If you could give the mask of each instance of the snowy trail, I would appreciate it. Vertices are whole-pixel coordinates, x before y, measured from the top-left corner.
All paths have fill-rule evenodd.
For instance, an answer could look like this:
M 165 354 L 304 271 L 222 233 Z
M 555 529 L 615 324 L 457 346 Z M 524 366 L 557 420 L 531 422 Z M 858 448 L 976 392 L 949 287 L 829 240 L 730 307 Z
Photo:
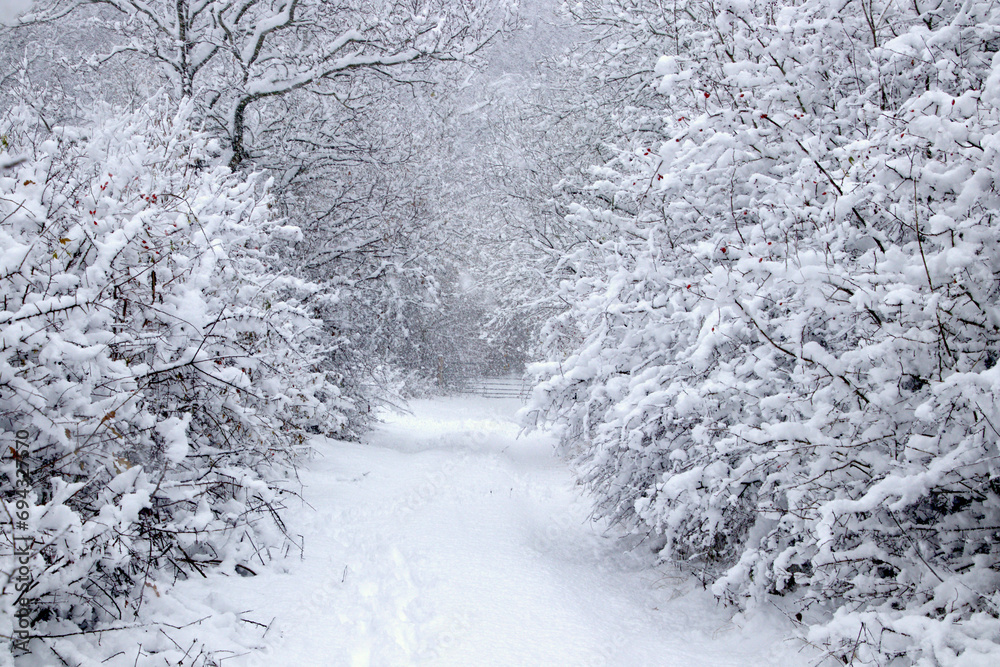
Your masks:
M 289 564 L 289 573 L 269 572 L 253 578 L 227 578 L 223 592 L 229 608 L 271 626 L 263 638 L 265 650 L 257 655 L 228 659 L 224 665 L 352 666 L 415 665 L 805 665 L 811 662 L 795 642 L 785 641 L 774 620 L 739 628 L 711 597 L 690 582 L 647 567 L 588 520 L 588 506 L 567 468 L 551 455 L 552 444 L 543 436 L 516 439 L 518 428 L 512 421 L 518 402 L 463 398 L 414 402 L 412 415 L 390 414 L 364 445 L 327 441 L 320 443 L 321 458 L 302 473 L 309 507 L 291 519 L 293 531 L 305 537 L 305 559 Z

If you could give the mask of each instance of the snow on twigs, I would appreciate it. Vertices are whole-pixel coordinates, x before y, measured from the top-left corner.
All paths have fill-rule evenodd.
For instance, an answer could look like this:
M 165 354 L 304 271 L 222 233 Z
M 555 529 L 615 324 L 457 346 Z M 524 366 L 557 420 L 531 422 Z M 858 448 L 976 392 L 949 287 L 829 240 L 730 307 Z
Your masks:
M 575 270 L 560 292 L 570 307 L 546 325 L 547 362 L 534 367 L 539 378 L 528 420 L 556 427 L 567 451 L 576 453 L 602 515 L 664 541 L 662 556 L 689 566 L 721 598 L 740 607 L 777 603 L 832 655 L 852 664 L 986 664 L 1000 657 L 1000 432 L 998 351 L 1000 163 L 1000 63 L 996 62 L 1000 8 L 990 1 L 942 5 L 932 12 L 885 2 L 838 5 L 809 0 L 787 4 L 682 2 L 664 15 L 637 7 L 583 16 L 611 38 L 631 35 L 655 70 L 661 119 L 639 131 L 625 131 L 607 142 L 621 151 L 595 170 L 591 199 L 577 195 L 568 217 L 595 241 L 567 261 Z M 655 39 L 634 26 L 658 26 Z
M 196 624 L 183 632 L 162 623 L 176 623 L 178 602 L 159 600 L 177 579 L 205 577 L 212 569 L 231 574 L 251 574 L 297 539 L 285 534 L 280 512 L 286 497 L 295 492 L 294 462 L 304 448 L 306 429 L 336 432 L 343 416 L 335 407 L 337 392 L 316 369 L 322 350 L 315 323 L 297 301 L 311 286 L 277 282 L 271 259 L 272 245 L 268 182 L 256 177 L 238 177 L 218 165 L 219 146 L 190 127 L 189 110 L 156 98 L 132 114 L 101 108 L 92 127 L 43 129 L 34 115 L 21 109 L 3 120 L 1 164 L 15 151 L 30 158 L 0 174 L 0 416 L 5 450 L 24 440 L 26 457 L 4 457 L 0 491 L 6 512 L 25 519 L 3 525 L 3 544 L 27 547 L 17 563 L 6 546 L 0 563 L 3 636 L 25 618 L 25 648 L 49 661 L 54 653 L 83 664 L 100 664 L 101 649 L 84 647 L 110 628 L 150 626 L 140 649 L 174 664 L 184 655 L 205 662 L 213 650 Z M 18 466 L 26 467 L 29 483 L 23 494 L 15 483 Z

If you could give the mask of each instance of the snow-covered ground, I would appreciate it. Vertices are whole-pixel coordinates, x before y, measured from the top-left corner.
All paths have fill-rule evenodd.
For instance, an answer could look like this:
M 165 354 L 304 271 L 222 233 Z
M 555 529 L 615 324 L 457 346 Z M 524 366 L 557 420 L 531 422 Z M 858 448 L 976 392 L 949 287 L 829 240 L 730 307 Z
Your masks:
M 552 443 L 540 434 L 520 439 L 513 418 L 519 402 L 465 397 L 413 402 L 411 414 L 385 414 L 385 423 L 362 444 L 321 441 L 318 459 L 302 471 L 307 506 L 289 518 L 291 532 L 304 536 L 304 559 L 287 563 L 288 572 L 268 571 L 256 577 L 220 577 L 212 584 L 219 603 L 260 624 L 262 651 L 225 660 L 226 667 L 258 665 L 303 667 L 310 665 L 699 665 L 808 665 L 817 662 L 776 618 L 762 617 L 747 626 L 688 578 L 651 566 L 648 553 L 630 553 L 588 519 L 588 504 L 568 469 L 552 455 Z

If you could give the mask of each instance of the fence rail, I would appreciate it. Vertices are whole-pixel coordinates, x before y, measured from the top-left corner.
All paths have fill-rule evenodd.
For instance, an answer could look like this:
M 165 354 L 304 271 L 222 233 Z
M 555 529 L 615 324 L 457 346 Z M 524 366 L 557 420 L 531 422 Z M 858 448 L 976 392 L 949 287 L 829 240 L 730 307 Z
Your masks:
M 460 384 L 460 391 L 481 396 L 487 398 L 518 398 L 523 401 L 527 399 L 531 390 L 531 384 L 526 378 L 516 377 L 488 377 L 486 378 L 464 378 Z

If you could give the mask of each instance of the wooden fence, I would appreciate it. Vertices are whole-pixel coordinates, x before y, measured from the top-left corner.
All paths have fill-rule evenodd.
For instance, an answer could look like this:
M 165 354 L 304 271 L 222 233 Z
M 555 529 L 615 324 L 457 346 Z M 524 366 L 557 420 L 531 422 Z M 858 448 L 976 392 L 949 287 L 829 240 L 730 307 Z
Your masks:
M 517 398 L 525 402 L 530 394 L 532 386 L 527 378 L 515 376 L 506 376 L 502 377 L 476 377 L 464 378 L 459 381 L 458 386 L 460 392 L 477 395 L 488 398 Z

